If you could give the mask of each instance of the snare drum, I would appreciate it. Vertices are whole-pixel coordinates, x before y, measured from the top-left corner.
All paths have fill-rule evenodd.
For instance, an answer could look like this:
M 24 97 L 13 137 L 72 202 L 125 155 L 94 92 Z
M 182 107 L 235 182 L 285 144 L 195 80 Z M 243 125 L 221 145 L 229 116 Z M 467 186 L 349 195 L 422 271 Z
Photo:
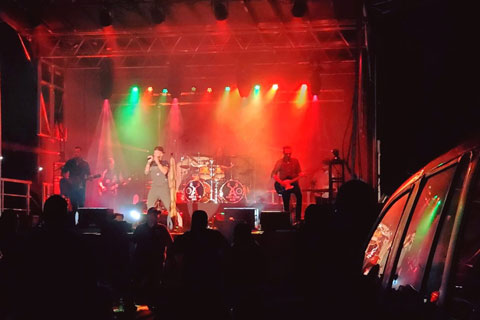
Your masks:
M 208 202 L 210 197 L 210 192 L 211 188 L 209 184 L 200 180 L 191 180 L 185 185 L 184 192 L 184 197 L 187 202 Z
M 244 199 L 245 199 L 246 193 L 246 189 L 240 181 L 236 180 L 227 180 L 221 187 L 219 192 L 219 196 L 222 202 L 229 203 L 237 203 Z

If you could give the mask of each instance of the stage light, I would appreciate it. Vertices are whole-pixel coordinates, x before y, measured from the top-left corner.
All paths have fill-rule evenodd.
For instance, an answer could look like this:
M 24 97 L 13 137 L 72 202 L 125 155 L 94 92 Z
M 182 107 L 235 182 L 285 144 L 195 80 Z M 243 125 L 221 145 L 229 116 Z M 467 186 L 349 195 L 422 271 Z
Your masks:
M 39 166 L 41 167 L 38 167 L 38 172 L 39 172 L 43 171 L 43 167 Z
M 229 92 L 231 89 L 229 86 L 226 86 L 225 89 L 225 91 Z
M 152 91 L 153 93 L 153 87 L 149 86 L 147 89 L 147 91 L 151 93 Z
M 103 27 L 107 27 L 111 25 L 112 23 L 112 15 L 110 11 L 106 8 L 105 7 L 101 9 L 99 14 L 100 24 Z
M 167 94 L 168 93 L 168 89 L 166 88 L 165 87 L 162 91 L 163 94 Z
M 256 92 L 260 91 L 261 86 L 260 85 L 256 85 L 255 84 L 254 89 Z
M 0 161 L 4 159 L 4 157 L 2 156 L 0 156 Z
M 129 104 L 132 106 L 136 105 L 139 101 L 140 96 L 139 93 L 139 87 L 137 86 L 133 86 L 131 89 L 130 95 L 129 98 Z
M 314 102 L 318 101 L 318 95 L 314 94 L 316 95 L 313 95 L 313 101 L 316 101 Z
M 222 21 L 227 19 L 228 15 L 228 11 L 225 3 L 219 0 L 213 0 L 212 3 L 212 5 L 214 13 L 216 20 Z
M 207 88 L 207 92 L 210 93 L 212 93 L 213 89 L 212 91 L 212 88 L 208 87 L 210 88 Z
M 278 90 L 279 87 L 278 84 L 273 84 L 272 87 L 273 90 Z
M 308 9 L 307 2 L 306 0 L 294 0 L 293 6 L 292 7 L 291 12 L 293 16 L 299 18 L 304 16 Z
M 134 220 L 136 221 L 140 220 L 141 216 L 141 213 L 139 211 L 135 210 L 131 210 L 129 213 L 130 217 Z
M 301 87 L 302 90 L 306 90 L 308 87 L 308 85 L 306 84 L 302 84 Z
M 196 92 L 197 88 L 194 86 L 192 86 L 191 90 L 192 92 Z

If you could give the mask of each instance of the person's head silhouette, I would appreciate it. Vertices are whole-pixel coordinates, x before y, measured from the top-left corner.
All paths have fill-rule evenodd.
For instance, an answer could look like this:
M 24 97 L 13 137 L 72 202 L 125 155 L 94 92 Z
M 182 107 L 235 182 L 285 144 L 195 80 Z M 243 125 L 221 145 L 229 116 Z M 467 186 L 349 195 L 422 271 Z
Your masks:
M 46 200 L 44 205 L 43 214 L 43 220 L 46 226 L 57 227 L 65 227 L 68 213 L 68 205 L 66 200 L 62 196 L 58 195 L 53 195 Z
M 192 217 L 191 227 L 191 231 L 199 231 L 204 230 L 207 228 L 208 222 L 208 216 L 206 212 L 202 210 L 197 210 L 193 212 Z

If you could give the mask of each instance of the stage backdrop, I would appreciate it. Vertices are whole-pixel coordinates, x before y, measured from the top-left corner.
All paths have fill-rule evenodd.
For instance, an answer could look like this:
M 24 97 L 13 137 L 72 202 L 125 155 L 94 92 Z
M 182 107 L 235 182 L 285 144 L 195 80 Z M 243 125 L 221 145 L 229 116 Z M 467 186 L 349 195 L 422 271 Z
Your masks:
M 162 95 L 162 88 L 167 86 L 166 79 L 149 82 L 154 84 L 152 93 L 147 90 L 148 81 L 141 81 L 138 74 L 134 77 L 123 71 L 117 71 L 115 75 L 114 95 L 108 100 L 101 99 L 99 70 L 81 70 L 69 69 L 66 74 L 65 89 L 65 116 L 68 133 L 66 152 L 68 158 L 76 145 L 83 147 L 91 165 L 92 173 L 100 173 L 105 169 L 107 157 L 113 157 L 125 177 L 130 177 L 140 185 L 144 182 L 143 171 L 146 159 L 156 145 L 165 146 L 167 158 L 172 153 L 178 162 L 187 155 L 213 156 L 222 152 L 230 157 L 234 166 L 225 178 L 239 179 L 249 190 L 249 200 L 260 201 L 271 198 L 267 191 L 274 188 L 270 174 L 276 160 L 282 157 L 282 147 L 289 144 L 293 149 L 293 157 L 298 158 L 306 175 L 300 182 L 303 188 L 324 188 L 328 185 L 325 161 L 332 158 L 331 149 L 339 149 L 342 156 L 346 152 L 350 141 L 352 115 L 353 73 L 340 77 L 323 77 L 321 92 L 315 100 L 307 88 L 303 97 L 301 82 L 294 83 L 284 80 L 278 90 L 271 89 L 271 83 L 251 92 L 249 97 L 242 98 L 234 85 L 229 92 L 224 90 L 219 80 L 211 85 L 215 90 L 210 93 L 203 89 L 185 94 L 174 100 L 170 95 Z M 95 182 L 88 184 L 91 195 L 89 205 L 95 204 L 95 197 L 92 192 Z M 329 92 L 340 92 L 334 99 Z M 139 84 L 137 92 L 132 87 Z

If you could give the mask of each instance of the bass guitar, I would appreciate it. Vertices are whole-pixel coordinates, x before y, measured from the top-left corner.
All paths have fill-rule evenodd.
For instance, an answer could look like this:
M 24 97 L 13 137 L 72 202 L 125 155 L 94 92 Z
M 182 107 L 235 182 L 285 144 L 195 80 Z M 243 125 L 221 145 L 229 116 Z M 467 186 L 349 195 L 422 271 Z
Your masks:
M 294 188 L 294 183 L 298 182 L 299 178 L 305 176 L 305 174 L 304 173 L 300 173 L 297 177 L 292 179 L 288 178 L 282 180 L 278 178 L 275 178 L 275 182 L 274 187 L 276 191 L 278 194 L 282 194 L 284 192 Z
M 298 178 L 294 179 L 288 179 L 282 180 L 282 183 L 281 183 L 277 181 L 275 182 L 274 187 L 276 191 L 278 194 L 282 194 L 284 192 L 294 188 L 294 185 L 291 184 L 296 183 L 294 182 L 298 181 Z

